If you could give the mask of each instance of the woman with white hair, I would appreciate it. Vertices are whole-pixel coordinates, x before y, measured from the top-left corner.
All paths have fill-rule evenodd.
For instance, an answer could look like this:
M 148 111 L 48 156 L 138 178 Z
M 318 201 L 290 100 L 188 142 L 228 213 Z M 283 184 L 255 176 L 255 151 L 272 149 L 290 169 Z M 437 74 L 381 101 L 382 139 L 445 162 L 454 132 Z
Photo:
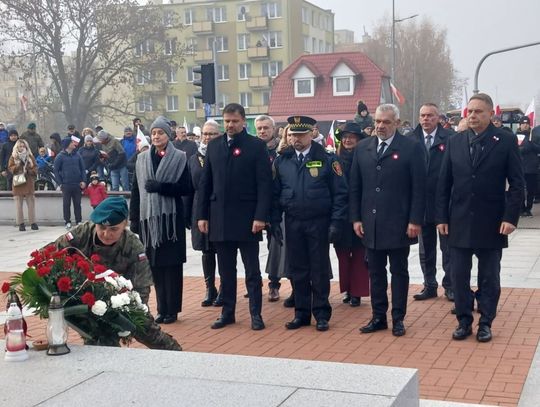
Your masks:
M 12 191 L 16 207 L 16 221 L 19 226 L 19 231 L 26 231 L 23 213 L 23 202 L 26 201 L 28 212 L 28 220 L 31 225 L 31 230 L 37 230 L 39 229 L 35 219 L 35 193 L 34 184 L 37 174 L 37 166 L 36 161 L 32 153 L 26 140 L 18 139 L 15 144 L 10 158 L 8 164 L 8 169 L 13 175 Z

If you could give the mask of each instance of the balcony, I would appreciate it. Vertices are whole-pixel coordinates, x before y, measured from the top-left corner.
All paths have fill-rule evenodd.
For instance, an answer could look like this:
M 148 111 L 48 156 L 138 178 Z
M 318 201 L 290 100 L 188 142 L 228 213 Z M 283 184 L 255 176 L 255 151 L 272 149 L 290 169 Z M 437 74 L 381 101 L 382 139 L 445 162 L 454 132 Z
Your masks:
M 264 46 L 259 46 L 261 47 L 252 47 L 248 48 L 247 53 L 248 58 L 252 60 L 261 60 L 268 59 L 269 57 L 269 48 Z
M 213 22 L 211 21 L 203 21 L 199 22 L 193 22 L 192 27 L 193 33 L 195 34 L 202 35 L 206 35 L 213 34 Z
M 268 28 L 268 21 L 267 17 L 263 16 L 259 16 L 261 17 L 253 17 L 250 19 L 246 21 L 246 28 L 250 31 L 260 31 L 267 30 Z
M 246 113 L 251 114 L 267 114 L 268 112 L 268 106 L 250 106 L 250 107 L 246 109 Z
M 258 77 L 251 77 L 248 79 L 248 83 L 249 87 L 256 89 L 266 89 L 271 87 L 271 82 L 270 77 L 266 76 L 260 76 Z
M 198 63 L 212 62 L 213 60 L 213 51 L 211 50 L 202 50 L 204 51 L 199 51 L 195 52 L 194 57 L 194 61 Z

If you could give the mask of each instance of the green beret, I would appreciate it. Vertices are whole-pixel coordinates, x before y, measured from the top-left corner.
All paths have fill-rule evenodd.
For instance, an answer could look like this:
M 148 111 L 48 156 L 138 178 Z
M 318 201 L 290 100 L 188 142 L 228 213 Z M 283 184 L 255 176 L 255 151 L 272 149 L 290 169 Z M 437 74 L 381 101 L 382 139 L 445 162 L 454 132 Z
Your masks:
M 125 198 L 118 196 L 110 197 L 102 201 L 94 210 L 90 216 L 91 221 L 96 224 L 101 224 L 107 226 L 113 226 L 118 224 L 127 219 L 128 215 L 128 207 Z

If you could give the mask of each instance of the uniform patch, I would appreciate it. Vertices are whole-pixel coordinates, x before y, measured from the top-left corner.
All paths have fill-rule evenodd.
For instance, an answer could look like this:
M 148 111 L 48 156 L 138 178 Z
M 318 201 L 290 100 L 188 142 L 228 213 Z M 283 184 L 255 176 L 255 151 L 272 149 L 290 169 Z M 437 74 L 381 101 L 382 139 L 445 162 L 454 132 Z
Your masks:
M 74 239 L 74 237 L 72 233 L 70 232 L 69 232 L 65 235 L 67 240 L 70 241 Z
M 322 166 L 322 162 L 320 161 L 309 161 L 306 163 L 306 167 L 309 168 L 321 168 Z
M 147 260 L 147 257 L 145 253 L 142 253 L 138 255 L 138 259 L 139 261 L 143 261 Z
M 338 161 L 334 161 L 332 164 L 332 168 L 335 174 L 339 176 L 343 176 L 343 172 L 340 164 Z

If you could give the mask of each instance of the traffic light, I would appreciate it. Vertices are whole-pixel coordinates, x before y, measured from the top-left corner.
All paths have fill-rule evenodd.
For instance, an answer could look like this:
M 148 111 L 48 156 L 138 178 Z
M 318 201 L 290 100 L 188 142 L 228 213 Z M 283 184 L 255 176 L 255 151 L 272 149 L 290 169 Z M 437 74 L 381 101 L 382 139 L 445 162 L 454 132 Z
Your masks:
M 201 91 L 195 94 L 194 93 L 194 98 L 201 99 L 203 103 L 210 104 L 215 104 L 216 95 L 215 92 L 215 80 L 214 63 L 210 63 L 197 66 L 193 68 L 193 73 L 200 73 L 200 80 L 194 80 L 193 85 L 201 88 Z

